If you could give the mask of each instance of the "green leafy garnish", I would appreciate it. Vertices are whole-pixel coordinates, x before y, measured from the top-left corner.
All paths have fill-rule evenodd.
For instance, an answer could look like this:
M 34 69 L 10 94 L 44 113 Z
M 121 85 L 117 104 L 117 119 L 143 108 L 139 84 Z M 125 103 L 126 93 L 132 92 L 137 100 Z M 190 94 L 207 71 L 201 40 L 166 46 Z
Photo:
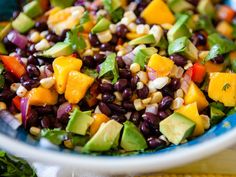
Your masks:
M 196 27 L 198 31 L 199 30 L 204 30 L 209 34 L 215 33 L 216 31 L 215 27 L 214 27 L 210 18 L 206 16 L 200 16 L 199 20 Z
M 67 132 L 65 130 L 55 129 L 52 130 L 48 129 L 43 129 L 41 132 L 41 137 L 43 137 L 50 141 L 52 143 L 56 145 L 60 145 L 61 144 L 64 139 L 65 141 L 66 135 L 67 137 Z
M 222 53 L 221 50 L 220 46 L 218 45 L 214 45 L 210 50 L 206 58 L 205 57 L 205 61 L 211 60 L 212 59 L 216 57 Z
M 228 83 L 227 83 L 223 86 L 222 90 L 225 91 L 226 91 L 232 86 Z
M 99 78 L 104 76 L 109 78 L 113 78 L 112 83 L 114 83 L 118 80 L 119 76 L 118 67 L 116 59 L 116 54 L 114 53 L 112 53 L 108 55 L 106 59 L 101 65 L 101 69 L 99 73 Z
M 80 25 L 82 25 L 89 21 L 90 21 L 90 17 L 88 11 L 85 11 L 83 14 L 83 15 L 80 20 Z
M 148 48 L 140 49 L 135 56 L 134 61 L 134 63 L 138 63 L 141 67 L 141 68 L 145 68 L 144 67 L 148 60 L 151 56 L 152 55 L 157 52 L 157 49 L 153 48 L 155 47 L 152 47 Z
M 85 74 L 91 77 L 96 78 L 98 77 L 99 73 L 94 69 L 85 68 L 83 72 Z
M 121 20 L 123 16 L 124 10 L 125 9 L 121 8 L 121 4 L 119 0 L 103 0 L 104 7 L 108 12 L 110 15 L 112 19 L 112 21 L 116 23 Z
M 110 14 L 113 22 L 115 23 L 119 22 L 122 18 L 124 13 L 124 9 L 123 8 L 119 8 L 115 10 Z
M 35 172 L 32 168 L 26 161 L 22 159 L 8 154 L 2 151 L 0 151 L 0 176 L 3 177 L 37 177 L 36 173 Z

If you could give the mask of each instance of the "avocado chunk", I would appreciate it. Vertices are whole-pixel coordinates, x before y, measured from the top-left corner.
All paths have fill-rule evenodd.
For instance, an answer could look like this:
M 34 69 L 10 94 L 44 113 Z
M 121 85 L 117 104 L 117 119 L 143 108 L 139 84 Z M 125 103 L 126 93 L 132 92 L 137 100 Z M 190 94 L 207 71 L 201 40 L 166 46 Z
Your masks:
M 63 9 L 64 8 L 72 6 L 75 0 L 50 0 L 51 5 L 54 7 L 59 7 Z
M 214 17 L 216 13 L 215 9 L 211 1 L 212 0 L 200 0 L 199 4 L 198 2 L 197 10 L 201 15 L 205 15 L 211 18 L 215 18 Z
M 223 103 L 217 102 L 214 102 L 210 103 L 210 106 L 214 107 L 222 111 L 226 110 L 225 109 L 225 107 Z M 209 82 L 208 83 L 209 85 Z
M 168 47 L 168 42 L 165 36 L 162 36 L 162 37 L 158 43 L 156 44 L 155 45 L 155 46 L 161 48 L 159 49 L 163 49 L 166 50 Z
M 42 14 L 43 12 L 43 11 L 38 1 L 33 1 L 29 3 L 24 6 L 23 9 L 24 12 L 28 17 L 33 18 L 38 16 Z
M 188 10 L 194 9 L 194 6 L 185 0 L 170 0 L 172 1 L 168 2 L 168 4 L 172 11 L 176 13 L 182 12 Z
M 139 38 L 134 39 L 128 43 L 130 44 L 128 45 L 132 45 L 147 44 L 154 44 L 156 42 L 155 38 L 153 34 L 147 34 L 147 35 L 139 37 Z
M 168 47 L 168 51 L 169 55 L 171 55 L 175 53 L 178 53 L 186 57 L 187 58 L 192 59 L 190 60 L 194 61 L 198 59 L 198 50 L 190 40 L 186 37 L 182 37 L 180 38 L 179 38 L 172 42 L 170 44 Z
M 8 54 L 8 53 L 3 43 L 1 41 L 0 43 L 0 54 L 4 54 L 2 55 Z
M 135 56 L 134 61 L 134 63 L 138 63 L 141 67 L 141 68 L 145 68 L 144 67 L 147 62 L 147 61 L 151 56 L 152 55 L 156 53 L 157 51 L 157 49 L 153 47 L 148 47 L 150 48 L 144 48 L 139 50 Z
M 32 28 L 34 27 L 35 23 L 33 20 L 23 13 L 20 13 L 18 17 L 12 22 L 12 27 L 16 30 L 21 33 L 24 33 L 28 31 Z
M 109 29 L 109 27 L 111 23 L 108 19 L 104 18 L 103 18 L 101 19 L 100 19 L 96 25 L 91 29 L 91 32 L 94 34 L 105 31 L 105 30 Z
M 212 106 L 210 108 L 210 119 L 211 125 L 214 125 L 218 123 L 222 120 L 225 115 L 225 113 L 221 111 L 221 110 L 216 108 Z
M 160 132 L 172 143 L 176 145 L 180 144 L 181 142 L 190 136 L 191 136 L 194 130 L 196 125 L 195 122 L 194 122 L 183 115 L 175 112 L 176 113 L 174 113 L 165 119 L 160 122 Z
M 12 24 L 10 23 L 4 27 L 0 32 L 0 41 L 2 41 L 5 36 L 10 32 L 12 28 Z
M 59 42 L 57 43 L 52 47 L 44 52 L 42 55 L 46 57 L 53 58 L 57 58 L 57 57 L 70 55 L 74 52 L 73 51 L 72 47 L 70 43 L 63 42 Z
M 236 114 L 236 107 L 235 107 L 231 109 L 230 109 L 227 114 L 227 116 L 229 116 L 235 114 Z
M 66 128 L 66 131 L 81 135 L 86 135 L 87 131 L 87 130 L 94 120 L 87 112 L 82 112 L 78 109 L 76 108 L 73 112 L 70 117 L 70 119 Z
M 120 7 L 121 5 L 121 1 L 119 0 L 103 0 L 104 8 L 110 13 L 114 11 Z
M 189 36 L 190 38 L 191 34 L 187 26 L 186 27 L 187 20 L 188 22 L 189 16 L 187 15 L 182 15 L 177 21 L 172 28 L 168 31 L 167 36 L 169 42 L 173 41 L 179 38 L 184 36 L 188 38 Z
M 83 149 L 84 152 L 95 151 L 99 152 L 106 151 L 110 150 L 114 145 L 115 144 L 117 144 L 117 138 L 120 134 L 121 128 L 122 130 L 123 125 L 119 123 L 114 120 L 111 120 L 107 122 L 102 124 L 99 129 L 96 133 L 86 144 Z
M 132 122 L 128 121 L 127 120 L 124 124 L 124 128 L 121 140 L 121 146 L 124 150 L 128 151 L 132 151 L 143 150 L 147 148 L 147 144 L 145 139 L 142 134 L 141 134 L 139 130 Z

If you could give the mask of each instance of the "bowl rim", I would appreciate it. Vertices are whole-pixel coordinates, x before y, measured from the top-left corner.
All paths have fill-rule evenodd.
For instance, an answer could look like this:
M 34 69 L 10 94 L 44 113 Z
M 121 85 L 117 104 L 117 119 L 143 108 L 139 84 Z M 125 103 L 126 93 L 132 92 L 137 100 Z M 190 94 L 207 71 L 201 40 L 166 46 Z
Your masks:
M 158 154 L 153 154 L 130 156 L 125 157 L 113 156 L 94 156 L 76 154 L 65 154 L 62 152 L 58 152 L 50 150 L 44 149 L 40 149 L 11 138 L 7 137 L 6 135 L 0 134 L 0 146 L 9 152 L 27 159 L 31 161 L 35 161 L 40 162 L 47 164 L 54 165 L 58 165 L 82 170 L 110 174 L 135 174 L 140 173 L 155 172 L 183 165 L 207 157 L 233 145 L 236 141 L 236 127 L 231 130 L 220 136 L 213 138 L 208 141 L 185 148 L 181 148 L 177 150 Z

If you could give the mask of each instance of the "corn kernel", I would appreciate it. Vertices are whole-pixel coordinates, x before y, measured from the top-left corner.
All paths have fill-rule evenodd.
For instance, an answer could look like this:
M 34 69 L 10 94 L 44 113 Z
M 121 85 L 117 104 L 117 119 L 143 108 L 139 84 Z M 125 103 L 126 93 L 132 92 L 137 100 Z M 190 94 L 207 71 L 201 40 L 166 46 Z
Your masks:
M 147 73 L 143 71 L 139 71 L 137 74 L 138 78 L 139 76 L 140 81 L 144 83 L 145 84 L 147 84 L 149 79 L 148 80 L 148 76 Z
M 31 127 L 30 129 L 30 133 L 35 136 L 39 136 L 41 131 L 41 129 L 36 127 Z
M 114 92 L 114 94 L 116 98 L 117 101 L 122 101 L 123 100 L 122 95 L 120 92 Z
M 148 105 L 151 101 L 152 98 L 150 97 L 147 98 L 142 100 L 142 102 L 144 105 Z
M 39 32 L 36 31 L 31 33 L 29 38 L 31 42 L 36 43 L 40 41 L 42 39 Z
M 141 82 L 138 82 L 137 85 L 137 89 L 142 89 L 144 86 L 145 85 Z
M 154 93 L 151 95 L 151 102 L 150 103 L 152 104 L 156 103 L 160 103 L 163 97 L 162 93 L 159 91 Z
M 166 50 L 160 50 L 159 53 L 159 55 L 164 56 L 166 56 L 167 52 L 166 54 Z
M 128 18 L 128 21 L 131 22 L 135 21 L 137 17 L 136 16 L 134 12 L 132 11 L 128 11 L 124 13 L 124 17 Z
M 74 147 L 71 140 L 65 140 L 64 142 L 64 146 L 69 149 L 72 149 Z
M 136 73 L 140 71 L 140 65 L 137 63 L 132 63 L 130 67 L 130 69 L 132 73 Z
M 50 33 L 47 31 L 42 31 L 40 34 L 41 39 L 42 38 L 46 38 L 46 36 Z
M 174 99 L 172 103 L 171 108 L 173 110 L 179 109 L 183 104 L 184 102 L 183 98 L 178 97 Z
M 104 31 L 99 33 L 97 33 L 97 36 L 99 40 L 101 43 L 105 43 L 109 42 L 112 38 L 112 35 L 110 31 L 108 30 Z
M 93 56 L 94 54 L 93 50 L 92 49 L 88 49 L 84 51 L 86 52 L 83 53 L 83 56 Z
M 43 39 L 35 45 L 35 49 L 38 51 L 46 50 L 46 49 L 50 48 L 50 44 L 49 43 L 46 39 Z
M 178 97 L 183 98 L 184 94 L 183 90 L 182 89 L 178 89 L 174 94 L 174 97 L 177 98 Z
M 94 113 L 102 113 L 100 109 L 99 110 L 99 106 L 98 105 L 95 109 Z
M 153 34 L 156 40 L 156 43 L 158 43 L 164 34 L 163 29 L 158 25 L 153 25 L 149 32 L 149 34 Z
M 18 88 L 19 88 L 21 84 L 19 83 L 13 83 L 12 85 L 11 83 L 10 89 L 11 91 L 16 92 Z
M 116 33 L 116 25 L 114 24 L 110 24 L 109 29 L 110 30 L 112 34 Z
M 184 67 L 185 71 L 186 70 L 193 66 L 192 62 L 189 60 L 188 60 L 186 65 Z
M 52 87 L 55 83 L 55 79 L 53 77 L 49 77 L 47 78 L 42 79 L 41 78 L 40 83 L 42 86 L 43 87 L 48 89 Z
M 128 31 L 135 32 L 136 32 L 137 28 L 137 25 L 135 23 L 131 23 L 126 27 L 130 30 Z
M 210 51 L 200 51 L 199 53 L 199 57 L 201 60 L 205 60 L 205 59 L 207 56 L 209 52 Z
M 96 98 L 96 99 L 101 100 L 102 100 L 102 94 L 98 94 Z
M 20 85 L 16 92 L 17 96 L 22 97 L 24 97 L 27 92 L 27 89 L 21 85 Z
M 141 99 L 135 99 L 134 102 L 134 106 L 137 111 L 141 111 L 141 110 L 145 109 L 145 105 L 143 104 Z
M 166 24 L 161 24 L 161 25 L 164 29 L 169 30 L 173 27 L 173 25 L 168 23 L 164 23 Z
M 201 116 L 204 127 L 204 129 L 206 129 L 210 128 L 210 120 L 209 116 L 205 115 L 201 114 L 203 115 L 199 115 Z
M 145 25 L 141 24 L 139 25 L 137 25 L 136 32 L 138 34 L 148 34 L 150 30 L 150 26 L 149 25 Z
M 24 57 L 21 57 L 21 62 L 25 65 L 27 65 L 28 59 Z
M 7 107 L 5 103 L 4 102 L 0 102 L 0 110 L 4 110 L 8 108 Z
M 166 77 L 158 77 L 160 78 L 155 78 L 157 79 L 153 80 L 153 82 L 152 82 L 155 88 L 157 89 L 161 89 L 167 85 L 170 81 L 170 78 Z
M 16 114 L 13 116 L 17 119 L 15 120 L 18 120 L 19 123 L 22 124 L 22 114 L 20 113 Z

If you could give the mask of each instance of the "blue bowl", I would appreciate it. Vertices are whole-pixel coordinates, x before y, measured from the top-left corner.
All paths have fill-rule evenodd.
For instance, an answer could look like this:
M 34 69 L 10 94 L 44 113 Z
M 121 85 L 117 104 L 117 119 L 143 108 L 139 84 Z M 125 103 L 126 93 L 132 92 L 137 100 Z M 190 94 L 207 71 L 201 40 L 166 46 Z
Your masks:
M 167 148 L 153 152 L 146 152 L 138 154 L 131 154 L 127 156 L 92 155 L 85 154 L 81 154 L 77 151 L 72 151 L 53 146 L 44 141 L 37 141 L 27 134 L 27 132 L 22 128 L 14 130 L 0 118 L 0 147 L 16 155 L 32 160 L 53 164 L 57 164 L 65 166 L 73 167 L 77 169 L 113 174 L 121 174 L 140 173 L 158 171 L 185 164 L 195 161 L 218 152 L 236 143 L 236 114 L 225 118 L 222 122 L 213 127 L 203 135 L 182 145 L 176 146 L 173 145 Z M 236 9 L 236 0 L 229 0 L 225 3 Z

